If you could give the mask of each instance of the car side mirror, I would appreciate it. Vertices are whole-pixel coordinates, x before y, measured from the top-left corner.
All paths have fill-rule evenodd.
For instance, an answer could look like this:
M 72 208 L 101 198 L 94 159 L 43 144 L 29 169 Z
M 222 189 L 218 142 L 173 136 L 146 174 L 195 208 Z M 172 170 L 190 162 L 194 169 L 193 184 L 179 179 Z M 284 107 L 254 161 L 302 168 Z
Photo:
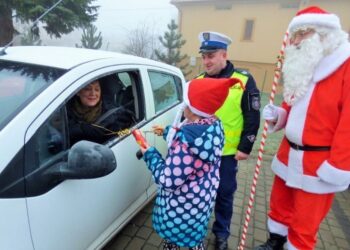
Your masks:
M 50 190 L 56 186 L 61 182 L 68 179 L 88 179 L 106 176 L 115 170 L 117 165 L 113 151 L 107 146 L 88 141 L 79 141 L 69 150 L 57 154 L 35 171 L 28 173 L 25 178 L 26 182 L 26 196 L 31 197 L 40 195 Z
M 61 172 L 61 177 L 64 179 L 83 179 L 96 178 L 101 177 L 107 175 L 115 170 L 117 165 L 115 157 L 113 151 L 107 146 L 88 141 L 80 141 L 73 145 L 68 154 L 68 164 L 61 166 L 60 170 Z

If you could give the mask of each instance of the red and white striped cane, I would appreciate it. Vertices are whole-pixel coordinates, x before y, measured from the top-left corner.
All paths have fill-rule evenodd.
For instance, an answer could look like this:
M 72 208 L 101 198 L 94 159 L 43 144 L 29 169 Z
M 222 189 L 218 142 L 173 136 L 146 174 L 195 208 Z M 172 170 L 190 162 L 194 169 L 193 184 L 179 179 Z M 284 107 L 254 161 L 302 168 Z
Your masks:
M 250 196 L 248 206 L 246 212 L 245 220 L 243 228 L 243 231 L 241 235 L 241 239 L 240 243 L 238 247 L 239 250 L 243 250 L 245 245 L 247 232 L 248 230 L 248 226 L 250 219 L 252 207 L 253 207 L 256 190 L 257 182 L 260 171 L 263 153 L 263 152 L 267 135 L 268 124 L 265 120 L 263 132 L 258 153 L 258 157 L 256 165 L 255 170 L 253 181 L 251 188 Z M 269 100 L 269 103 L 272 104 L 274 100 L 277 86 L 280 78 L 282 65 L 284 56 L 284 51 L 287 43 L 288 35 L 288 30 L 285 34 L 281 48 L 279 53 L 273 82 Z

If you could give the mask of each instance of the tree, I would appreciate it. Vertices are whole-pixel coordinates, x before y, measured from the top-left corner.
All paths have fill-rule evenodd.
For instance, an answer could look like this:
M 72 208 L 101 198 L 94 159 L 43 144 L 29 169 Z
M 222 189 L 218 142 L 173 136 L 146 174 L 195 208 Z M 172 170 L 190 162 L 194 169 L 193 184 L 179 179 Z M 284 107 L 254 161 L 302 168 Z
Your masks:
M 102 36 L 100 31 L 98 34 L 99 35 L 96 35 L 97 29 L 97 27 L 91 24 L 83 28 L 83 33 L 81 39 L 81 45 L 76 44 L 76 47 L 83 48 L 96 49 L 100 49 L 102 45 Z
M 60 3 L 50 12 L 40 20 L 40 23 L 47 33 L 52 37 L 60 38 L 62 34 L 66 34 L 69 33 L 78 27 L 82 27 L 96 20 L 98 6 L 92 6 L 91 3 L 96 0 L 65 0 Z M 3 46 L 7 44 L 12 40 L 16 30 L 14 26 L 14 20 L 20 21 L 22 23 L 32 23 L 48 9 L 54 5 L 59 0 L 38 0 L 34 1 L 30 0 L 20 0 L 4 1 L 4 0 L 0 2 L 0 46 Z M 39 29 L 33 29 L 38 33 Z
M 125 53 L 137 56 L 154 59 L 154 48 L 156 47 L 157 43 L 156 37 L 154 33 L 153 33 L 155 29 L 151 27 L 144 22 L 141 24 L 139 24 L 137 28 L 128 32 L 128 34 L 127 41 L 122 50 L 123 53 Z
M 20 44 L 23 45 L 31 45 L 40 46 L 42 42 L 39 36 L 35 35 L 30 29 L 29 31 L 23 32 L 21 37 Z
M 180 50 L 182 46 L 186 43 L 186 41 L 182 39 L 182 34 L 181 34 L 177 31 L 178 27 L 178 25 L 174 22 L 176 21 L 172 19 L 170 23 L 167 26 L 169 30 L 165 32 L 164 37 L 159 37 L 159 39 L 160 43 L 164 46 L 165 50 L 165 52 L 160 52 L 162 51 L 156 49 L 155 52 L 156 58 L 161 61 L 171 65 L 177 66 L 181 67 L 180 68 L 183 72 L 185 76 L 192 72 L 191 71 L 185 72 L 184 72 L 186 68 L 187 68 L 189 64 L 187 63 L 181 63 L 189 56 L 185 55 L 187 54 L 181 55 Z

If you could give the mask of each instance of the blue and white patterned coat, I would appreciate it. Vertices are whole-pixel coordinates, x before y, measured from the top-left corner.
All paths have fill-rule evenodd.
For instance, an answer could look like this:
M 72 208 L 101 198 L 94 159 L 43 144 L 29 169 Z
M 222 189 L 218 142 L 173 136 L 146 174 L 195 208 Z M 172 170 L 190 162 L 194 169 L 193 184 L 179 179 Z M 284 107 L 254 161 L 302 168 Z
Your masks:
M 149 148 L 144 155 L 144 159 L 148 167 L 151 171 L 155 181 L 158 186 L 158 193 L 153 211 L 153 225 L 155 230 L 162 238 L 172 242 L 179 246 L 193 247 L 199 244 L 205 238 L 207 231 L 207 227 L 214 203 L 219 182 L 219 169 L 222 150 L 224 143 L 223 127 L 220 120 L 214 117 L 202 119 L 198 122 L 184 124 L 176 133 L 165 160 L 164 160 L 159 152 L 153 147 Z M 167 136 L 168 127 L 165 131 L 164 138 Z

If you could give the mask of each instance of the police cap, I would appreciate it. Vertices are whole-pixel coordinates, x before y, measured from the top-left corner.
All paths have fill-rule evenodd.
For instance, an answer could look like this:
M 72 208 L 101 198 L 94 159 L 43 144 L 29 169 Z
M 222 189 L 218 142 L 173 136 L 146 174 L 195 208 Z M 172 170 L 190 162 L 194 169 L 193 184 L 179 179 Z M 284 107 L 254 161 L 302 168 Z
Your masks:
M 208 31 L 204 31 L 199 34 L 199 39 L 201 43 L 199 53 L 205 53 L 214 52 L 219 49 L 222 49 L 227 50 L 228 45 L 230 45 L 232 41 L 229 37 L 223 34 L 216 32 Z

